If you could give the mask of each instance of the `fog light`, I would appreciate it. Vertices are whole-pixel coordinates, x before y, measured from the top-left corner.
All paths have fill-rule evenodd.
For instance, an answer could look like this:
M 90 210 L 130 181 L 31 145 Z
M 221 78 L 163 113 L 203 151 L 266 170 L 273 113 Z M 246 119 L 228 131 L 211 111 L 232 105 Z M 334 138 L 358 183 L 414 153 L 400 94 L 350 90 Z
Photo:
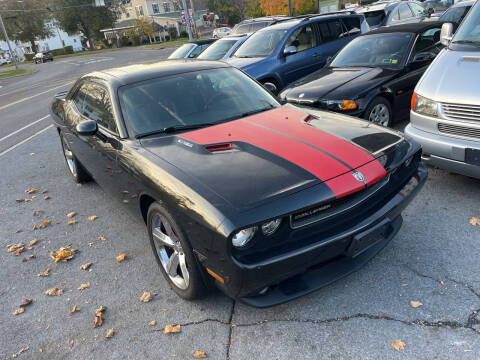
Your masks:
M 241 230 L 233 236 L 232 240 L 232 244 L 236 247 L 242 247 L 246 245 L 253 237 L 257 229 L 256 225 L 253 227 L 247 228 Z
M 281 220 L 282 219 L 278 218 L 267 222 L 263 224 L 262 225 L 261 227 L 263 234 L 268 235 L 270 235 L 274 233 L 278 228 L 281 222 Z

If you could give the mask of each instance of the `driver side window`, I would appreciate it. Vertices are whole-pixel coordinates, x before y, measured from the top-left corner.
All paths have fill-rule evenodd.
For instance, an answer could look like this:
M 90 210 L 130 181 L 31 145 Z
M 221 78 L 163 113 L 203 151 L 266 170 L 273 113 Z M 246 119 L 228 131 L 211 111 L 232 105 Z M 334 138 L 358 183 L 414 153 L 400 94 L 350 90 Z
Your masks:
M 306 25 L 296 30 L 290 35 L 285 47 L 294 46 L 297 48 L 297 52 L 301 52 L 312 48 L 317 46 L 317 41 L 313 29 L 311 25 Z
M 92 120 L 96 121 L 101 126 L 111 131 L 116 133 L 117 129 L 113 115 L 111 102 L 107 90 L 103 87 L 93 83 L 88 84 L 83 107 L 82 114 Z
M 434 57 L 439 53 L 443 46 L 439 43 L 440 37 L 441 28 L 433 28 L 428 30 L 427 30 L 418 36 L 413 51 L 412 55 L 412 59 L 413 59 L 420 54 L 424 54 L 427 59 L 429 54 L 431 57 L 430 59 Z

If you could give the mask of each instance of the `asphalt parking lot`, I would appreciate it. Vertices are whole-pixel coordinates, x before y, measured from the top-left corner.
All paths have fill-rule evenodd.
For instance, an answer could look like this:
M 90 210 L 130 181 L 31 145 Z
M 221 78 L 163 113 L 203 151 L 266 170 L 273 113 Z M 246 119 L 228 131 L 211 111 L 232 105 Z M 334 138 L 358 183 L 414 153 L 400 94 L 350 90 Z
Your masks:
M 363 269 L 321 290 L 297 300 L 268 309 L 255 309 L 234 301 L 217 292 L 200 301 L 188 302 L 177 297 L 168 287 L 154 261 L 144 225 L 124 209 L 125 204 L 109 197 L 93 182 L 78 187 L 71 179 L 63 159 L 58 138 L 47 116 L 50 99 L 56 91 L 67 89 L 80 74 L 97 69 L 165 58 L 170 50 L 126 50 L 84 57 L 63 59 L 34 67 L 40 71 L 28 76 L 0 81 L 0 190 L 0 238 L 3 275 L 0 279 L 0 357 L 7 359 L 22 349 L 19 359 L 190 359 L 195 350 L 205 351 L 210 359 L 480 359 L 480 289 L 480 227 L 468 224 L 471 217 L 480 217 L 480 181 L 430 168 L 427 184 L 404 213 L 404 226 L 391 243 Z M 54 263 L 49 253 L 67 245 L 79 250 L 70 261 Z M 27 244 L 34 238 L 39 239 L 31 248 L 18 256 L 6 251 L 8 245 L 20 242 Z M 94 329 L 95 309 L 105 305 L 103 325 Z M 166 324 L 181 324 L 181 333 L 163 334 Z M 34 300 L 20 315 L 12 315 L 26 297 Z M 56 287 L 64 291 L 61 296 L 45 296 L 44 291 Z M 144 291 L 152 292 L 154 298 L 146 303 L 139 301 Z M 399 339 L 405 344 L 404 349 L 397 351 L 391 344 Z M 43 220 L 52 221 L 46 227 L 34 230 Z M 126 259 L 119 263 L 115 257 L 120 253 L 126 253 Z M 107 329 L 114 329 L 113 338 L 105 338 Z M 88 270 L 81 270 L 80 265 L 92 262 Z M 37 193 L 26 194 L 25 189 L 37 188 Z M 410 301 L 422 302 L 422 306 L 412 307 Z M 89 287 L 79 291 L 80 284 L 90 283 Z M 48 267 L 50 276 L 39 277 Z M 79 213 L 71 219 L 65 216 L 71 212 Z M 68 314 L 77 305 L 79 311 Z M 99 217 L 92 221 L 87 218 L 93 215 Z M 32 201 L 16 202 L 27 197 Z M 44 212 L 34 216 L 36 209 Z

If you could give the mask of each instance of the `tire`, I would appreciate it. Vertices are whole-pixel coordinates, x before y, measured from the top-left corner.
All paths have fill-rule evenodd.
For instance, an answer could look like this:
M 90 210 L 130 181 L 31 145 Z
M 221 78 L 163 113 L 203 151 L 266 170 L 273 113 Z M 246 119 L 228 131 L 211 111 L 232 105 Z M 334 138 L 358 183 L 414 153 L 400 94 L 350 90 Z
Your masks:
M 60 133 L 60 137 L 61 141 L 62 149 L 67 166 L 70 173 L 76 183 L 84 183 L 92 180 L 91 176 L 88 173 L 77 159 L 73 153 L 64 134 Z
M 261 80 L 262 85 L 268 89 L 269 89 L 269 91 L 275 95 L 278 95 L 279 93 L 279 86 L 277 82 L 275 80 L 271 79 L 267 79 L 262 81 Z M 270 89 L 271 87 L 271 91 Z
M 147 216 L 147 228 L 153 253 L 163 275 L 174 292 L 183 299 L 190 300 L 197 299 L 205 295 L 207 288 L 203 279 L 203 269 L 199 264 L 193 252 L 187 237 L 168 210 L 155 201 L 149 208 Z M 174 264 L 172 268 L 168 266 L 169 263 Z M 174 236 L 170 236 L 173 232 Z
M 383 97 L 379 96 L 379 97 L 374 98 L 367 108 L 364 114 L 364 119 L 365 119 L 377 125 L 387 127 L 391 126 L 392 122 L 392 110 L 391 105 L 389 101 Z

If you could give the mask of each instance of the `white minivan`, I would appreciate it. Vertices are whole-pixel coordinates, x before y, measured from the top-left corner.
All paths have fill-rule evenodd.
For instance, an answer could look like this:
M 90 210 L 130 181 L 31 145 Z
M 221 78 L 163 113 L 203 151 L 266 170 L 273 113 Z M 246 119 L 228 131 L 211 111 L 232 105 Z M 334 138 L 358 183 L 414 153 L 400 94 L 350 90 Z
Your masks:
M 477 1 L 463 21 L 452 39 L 453 26 L 449 23 L 443 24 L 441 36 L 441 41 L 447 47 L 440 52 L 417 84 L 411 102 L 410 124 L 405 128 L 405 133 L 422 144 L 424 162 L 447 170 L 480 179 L 480 2 Z

